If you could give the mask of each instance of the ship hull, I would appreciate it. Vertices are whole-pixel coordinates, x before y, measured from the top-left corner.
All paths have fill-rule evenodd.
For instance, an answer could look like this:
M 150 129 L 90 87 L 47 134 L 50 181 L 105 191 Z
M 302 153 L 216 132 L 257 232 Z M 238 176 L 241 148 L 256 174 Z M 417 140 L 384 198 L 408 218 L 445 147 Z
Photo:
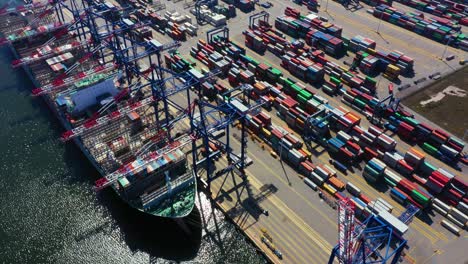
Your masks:
M 191 200 L 191 204 L 186 204 L 187 208 L 181 215 L 166 214 L 157 213 L 160 212 L 155 208 L 151 208 L 154 210 L 143 209 L 142 207 L 136 206 L 130 202 L 113 186 L 112 187 L 115 193 L 129 206 L 135 210 L 145 214 L 150 215 L 157 218 L 168 218 L 175 219 L 177 223 L 182 223 L 184 219 L 189 216 L 195 206 L 195 197 L 197 188 L 196 183 L 196 178 L 193 174 L 193 185 L 189 186 L 190 189 L 188 190 L 190 197 L 186 197 Z M 72 126 L 68 123 L 64 115 L 60 113 L 53 100 L 48 96 L 42 96 L 42 98 L 45 102 L 54 115 L 59 121 L 65 130 L 71 130 Z M 99 173 L 100 175 L 105 176 L 106 174 L 99 164 L 86 148 L 78 137 L 72 139 L 74 143 L 80 150 L 93 166 Z M 35 78 L 33 73 L 28 66 L 23 65 L 22 68 L 26 74 L 35 87 L 40 87 L 40 85 Z M 19 54 L 13 46 L 9 45 L 11 51 L 16 59 L 20 58 Z M 183 225 L 178 224 L 183 228 Z

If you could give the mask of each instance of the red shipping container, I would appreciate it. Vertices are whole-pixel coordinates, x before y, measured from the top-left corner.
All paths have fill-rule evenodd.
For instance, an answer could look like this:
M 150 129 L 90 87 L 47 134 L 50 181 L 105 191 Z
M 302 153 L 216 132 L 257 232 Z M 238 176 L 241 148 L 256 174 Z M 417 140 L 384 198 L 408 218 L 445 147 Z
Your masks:
M 442 183 L 445 185 L 446 184 L 450 181 L 450 179 L 441 173 L 437 171 L 433 171 L 431 175 L 433 178 Z
M 418 125 L 432 132 L 433 130 L 434 129 L 430 126 L 424 123 L 421 123 Z
M 457 201 L 457 202 L 461 200 L 463 197 L 463 195 L 459 193 L 459 192 L 454 189 L 450 189 L 449 192 L 450 197 L 454 199 L 453 200 Z
M 404 190 L 405 193 L 410 193 L 415 187 L 413 183 L 408 180 L 404 178 L 402 178 L 398 184 L 398 185 L 400 188 L 400 189 Z
M 378 153 L 377 152 L 373 150 L 368 147 L 365 147 L 364 149 L 365 153 L 373 158 L 378 156 Z
M 362 192 L 359 197 L 364 203 L 369 204 L 371 202 L 370 197 L 369 199 L 366 195 L 365 196 Z
M 404 167 L 406 171 L 412 172 L 414 169 L 414 168 L 407 164 L 405 160 L 403 159 L 401 160 L 399 160 L 398 163 L 401 167 Z
M 352 159 L 354 158 L 354 154 L 343 147 L 341 148 L 340 149 L 340 153 L 341 153 L 346 157 Z
M 429 176 L 428 181 L 430 181 L 434 183 L 435 184 L 440 187 L 444 187 L 445 186 L 444 184 L 433 177 L 431 176 Z
M 335 192 L 334 197 L 335 195 L 335 199 L 336 198 L 339 200 L 343 200 L 344 198 L 339 192 Z
M 427 181 L 426 179 L 422 178 L 419 176 L 415 174 L 412 175 L 412 176 L 414 180 L 418 183 L 422 185 L 425 185 Z
M 425 208 L 424 207 L 409 196 L 407 196 L 407 200 L 411 202 L 409 203 L 411 203 L 417 207 L 421 209 Z
M 457 152 L 461 152 L 463 149 L 459 146 L 449 141 L 450 142 L 448 142 L 444 143 L 447 145 L 447 144 L 448 143 L 448 146 L 457 151 Z
M 353 126 L 353 131 L 354 131 L 358 134 L 360 135 L 364 133 L 364 132 L 360 127 L 356 126 L 354 128 Z
M 357 151 L 357 152 L 360 151 L 361 147 L 360 149 L 360 146 L 355 143 L 351 141 L 348 141 L 347 144 L 349 147 Z

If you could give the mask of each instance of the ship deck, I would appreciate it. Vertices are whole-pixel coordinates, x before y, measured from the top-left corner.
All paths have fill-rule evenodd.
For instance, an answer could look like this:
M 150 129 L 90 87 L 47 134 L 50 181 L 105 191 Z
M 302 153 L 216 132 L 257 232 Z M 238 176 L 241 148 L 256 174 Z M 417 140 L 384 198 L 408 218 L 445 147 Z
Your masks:
M 151 139 L 155 137 L 159 131 L 157 121 L 163 115 L 155 103 L 143 106 L 106 124 L 100 125 L 83 133 L 75 142 L 83 147 L 86 156 L 99 166 L 98 170 L 105 175 L 115 171 L 136 158 L 142 148 L 149 144 Z M 57 99 L 66 99 L 70 102 L 73 95 L 107 79 L 113 78 L 115 87 L 119 93 L 138 82 L 142 85 L 148 84 L 146 80 L 133 77 L 128 82 L 126 78 L 117 79 L 124 73 L 113 70 L 99 76 L 85 79 L 78 87 L 76 82 L 68 84 L 43 96 L 66 130 L 82 126 L 93 117 L 99 106 L 94 105 L 74 116 L 67 107 L 59 107 Z M 195 197 L 195 187 L 194 176 L 190 175 L 171 175 L 171 184 L 174 189 L 172 195 L 163 198 L 160 206 L 155 206 L 145 209 L 148 213 L 164 217 L 179 217 L 187 215 L 193 209 Z M 61 63 L 66 66 L 61 70 L 53 69 L 47 60 L 52 59 L 67 53 L 58 51 L 52 56 L 47 56 L 47 59 L 34 60 L 23 67 L 38 87 L 48 87 L 55 80 L 62 77 L 65 70 L 73 65 L 88 52 L 83 45 L 68 52 L 70 59 Z M 48 42 L 53 34 L 41 35 L 36 38 L 29 37 L 12 43 L 11 48 L 15 51 L 19 58 L 33 58 L 44 48 L 55 50 L 71 43 L 85 41 L 75 38 L 71 33 L 52 42 Z M 32 15 L 11 15 L 0 17 L 0 35 L 7 36 L 14 33 L 23 32 L 21 28 L 26 26 L 34 20 Z M 133 97 L 125 96 L 103 112 L 101 116 L 108 115 L 117 110 L 152 96 L 151 86 L 147 85 L 136 93 Z M 144 187 L 136 200 L 143 200 L 146 194 L 147 202 L 152 202 L 150 194 L 167 192 L 167 186 L 162 173 L 153 185 Z M 102 57 L 94 56 L 80 63 L 78 67 L 66 76 L 73 76 L 93 69 L 103 64 Z M 52 14 L 43 17 L 40 21 L 36 21 L 38 25 L 49 24 L 57 21 L 56 15 Z M 137 201 L 127 200 L 130 204 L 140 210 L 144 210 L 141 204 Z M 108 62 L 113 60 L 112 55 L 105 55 L 104 61 Z M 116 182 L 113 186 L 123 196 L 122 190 Z M 154 144 L 150 149 L 158 148 L 159 144 Z

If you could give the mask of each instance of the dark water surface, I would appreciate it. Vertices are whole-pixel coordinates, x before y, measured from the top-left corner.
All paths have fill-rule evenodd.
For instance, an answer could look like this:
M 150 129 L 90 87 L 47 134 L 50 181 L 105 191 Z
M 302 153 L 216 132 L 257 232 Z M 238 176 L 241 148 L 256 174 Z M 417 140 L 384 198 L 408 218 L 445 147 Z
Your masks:
M 42 100 L 30 96 L 31 84 L 22 70 L 12 70 L 9 65 L 13 57 L 6 46 L 0 49 L 0 228 L 0 263 L 172 263 L 176 262 L 189 263 L 266 263 L 246 240 L 230 223 L 220 220 L 220 242 L 216 239 L 217 235 L 206 235 L 206 231 L 202 229 L 201 211 L 208 215 L 211 210 L 210 204 L 202 194 L 201 210 L 196 210 L 190 217 L 189 224 L 192 234 L 187 236 L 173 221 L 157 220 L 138 213 L 126 206 L 110 189 L 96 195 L 91 189 L 94 181 L 100 176 L 73 144 L 61 144 L 58 139 L 62 130 L 60 125 Z M 215 230 L 212 223 L 207 225 L 209 230 Z M 223 218 L 218 212 L 216 217 Z M 2 7 L 5 0 L 0 0 Z

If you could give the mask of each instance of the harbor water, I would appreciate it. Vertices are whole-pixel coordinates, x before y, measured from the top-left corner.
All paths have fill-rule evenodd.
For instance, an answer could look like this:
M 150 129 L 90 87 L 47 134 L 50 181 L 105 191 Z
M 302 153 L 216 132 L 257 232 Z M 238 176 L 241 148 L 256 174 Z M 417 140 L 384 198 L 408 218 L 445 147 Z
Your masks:
M 97 194 L 91 190 L 94 183 L 100 176 L 81 153 L 72 143 L 63 144 L 58 139 L 63 129 L 41 99 L 30 97 L 32 85 L 22 70 L 15 70 L 10 67 L 12 55 L 7 47 L 0 47 L 0 153 L 0 263 L 246 263 L 253 264 L 266 262 L 244 236 L 235 229 L 234 225 L 224 220 L 221 214 L 217 211 L 218 229 L 214 224 L 210 202 L 201 194 L 197 208 L 187 221 L 191 234 L 184 233 L 174 221 L 157 219 L 138 213 L 126 205 L 110 189 Z M 211 221 L 207 224 L 203 224 L 203 219 Z M 1 0 L 2 7 L 6 0 Z

